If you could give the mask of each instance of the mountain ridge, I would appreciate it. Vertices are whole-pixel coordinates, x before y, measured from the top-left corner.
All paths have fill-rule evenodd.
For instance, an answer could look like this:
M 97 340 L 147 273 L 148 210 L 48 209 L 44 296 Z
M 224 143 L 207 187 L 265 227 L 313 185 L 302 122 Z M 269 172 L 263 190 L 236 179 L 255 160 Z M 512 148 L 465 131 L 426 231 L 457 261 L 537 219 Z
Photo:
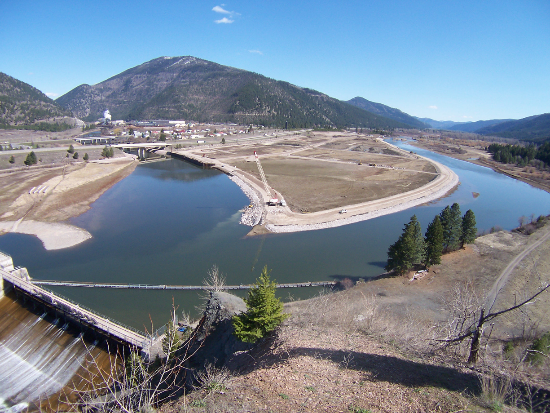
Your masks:
M 57 117 L 70 116 L 70 112 L 60 106 L 42 92 L 34 87 L 26 83 L 12 77 L 4 73 L 0 72 L 0 125 L 6 127 L 18 127 L 31 126 L 35 123 Z
M 95 85 L 81 85 L 55 100 L 62 106 L 72 111 L 78 116 L 87 120 L 99 118 L 105 109 L 109 109 L 114 118 L 130 120 L 153 119 L 192 119 L 197 121 L 251 123 L 282 127 L 337 127 L 352 126 L 378 128 L 411 128 L 408 124 L 374 114 L 310 89 L 271 79 L 255 73 L 211 62 L 191 56 L 157 58 L 126 70 Z
M 424 129 L 431 126 L 414 117 L 405 113 L 398 109 L 379 103 L 372 102 L 362 97 L 356 97 L 347 101 L 350 104 L 380 116 L 382 116 L 405 123 L 415 128 Z

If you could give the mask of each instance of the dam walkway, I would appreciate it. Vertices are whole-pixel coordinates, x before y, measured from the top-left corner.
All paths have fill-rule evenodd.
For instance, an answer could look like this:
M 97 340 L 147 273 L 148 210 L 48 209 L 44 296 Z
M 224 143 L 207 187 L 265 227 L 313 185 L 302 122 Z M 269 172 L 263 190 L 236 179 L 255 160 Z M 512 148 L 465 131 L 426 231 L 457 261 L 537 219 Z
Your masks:
M 253 288 L 255 284 L 239 285 L 224 285 L 223 287 L 203 285 L 199 286 L 171 285 L 130 284 L 106 283 L 80 282 L 66 281 L 33 280 L 32 283 L 38 286 L 40 285 L 55 286 L 93 288 L 129 289 L 164 290 L 244 290 Z M 292 288 L 315 287 L 335 287 L 336 281 L 319 281 L 317 282 L 285 283 L 276 285 L 277 288 Z
M 0 253 L 0 297 L 6 292 L 13 288 L 20 291 L 31 298 L 53 309 L 65 318 L 68 318 L 81 325 L 85 326 L 117 341 L 140 349 L 147 355 L 151 341 L 145 334 L 137 330 L 119 323 L 106 317 L 96 313 L 89 309 L 85 308 L 35 284 L 28 274 L 26 268 L 14 268 L 10 257 Z

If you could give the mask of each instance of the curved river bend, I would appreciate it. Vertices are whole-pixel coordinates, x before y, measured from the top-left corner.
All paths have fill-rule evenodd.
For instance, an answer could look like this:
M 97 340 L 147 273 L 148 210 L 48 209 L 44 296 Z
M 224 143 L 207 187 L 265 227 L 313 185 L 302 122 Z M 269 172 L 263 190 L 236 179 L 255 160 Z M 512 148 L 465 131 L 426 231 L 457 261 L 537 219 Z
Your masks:
M 372 277 L 383 271 L 388 246 L 395 241 L 412 215 L 416 214 L 423 229 L 448 204 L 459 202 L 463 213 L 468 209 L 474 210 L 480 231 L 497 225 L 507 230 L 516 227 L 520 216 L 548 214 L 550 210 L 550 194 L 482 167 L 409 146 L 402 142 L 391 142 L 399 146 L 436 160 L 452 168 L 460 178 L 459 188 L 449 196 L 434 203 L 351 225 L 329 229 L 251 238 L 245 237 L 250 228 L 238 224 L 241 210 L 249 201 L 236 185 L 219 171 L 203 170 L 179 160 L 175 160 L 139 165 L 131 175 L 111 188 L 92 205 L 92 209 L 70 222 L 88 230 L 94 237 L 75 247 L 64 250 L 45 251 L 38 239 L 27 235 L 9 234 L 0 237 L 0 249 L 13 256 L 15 265 L 27 267 L 32 277 L 43 279 L 128 283 L 200 285 L 208 270 L 215 263 L 226 276 L 228 284 L 253 283 L 265 264 L 272 270 L 272 277 L 281 282 L 333 280 L 342 277 Z M 166 322 L 173 299 L 179 309 L 196 313 L 195 307 L 202 303 L 196 292 L 55 288 L 58 292 L 88 307 L 138 328 L 151 330 L 149 315 L 157 328 Z M 283 299 L 306 297 L 316 293 L 313 289 L 292 289 L 280 291 Z

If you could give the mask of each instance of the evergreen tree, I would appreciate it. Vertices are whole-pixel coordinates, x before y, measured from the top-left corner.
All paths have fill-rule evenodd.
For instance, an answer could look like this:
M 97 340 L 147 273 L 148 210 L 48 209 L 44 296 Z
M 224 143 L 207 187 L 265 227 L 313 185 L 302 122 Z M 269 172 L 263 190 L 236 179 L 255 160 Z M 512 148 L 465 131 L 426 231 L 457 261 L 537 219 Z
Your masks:
M 425 236 L 425 246 L 426 246 L 424 259 L 423 264 L 428 268 L 433 265 L 437 265 L 441 263 L 441 257 L 443 250 L 443 227 L 442 227 L 440 218 L 437 214 L 433 221 L 428 225 L 427 230 Z
M 232 321 L 235 336 L 242 341 L 252 343 L 261 338 L 274 329 L 290 315 L 282 313 L 283 305 L 278 298 L 275 297 L 276 283 L 270 280 L 269 271 L 265 265 L 259 278 L 256 282 L 254 287 L 249 290 L 248 296 L 245 300 L 247 308 L 246 312 L 233 317 Z
M 462 248 L 465 244 L 470 244 L 474 242 L 477 234 L 476 222 L 474 213 L 470 208 L 465 214 L 462 220 L 462 231 L 460 240 Z
M 85 153 L 83 157 L 84 162 L 85 161 L 88 161 L 89 157 L 87 153 Z
M 453 251 L 459 248 L 462 229 L 462 219 L 459 204 L 455 202 L 451 207 L 447 206 L 440 214 L 441 223 L 443 228 L 443 247 L 446 252 Z
M 33 165 L 37 163 L 37 158 L 34 152 L 32 150 L 27 156 L 24 162 L 24 164 L 28 166 Z
M 424 241 L 422 237 L 421 228 L 414 214 L 410 222 L 405 225 L 403 232 L 397 241 L 389 247 L 388 254 L 388 262 L 385 268 L 388 271 L 394 271 L 400 275 L 401 275 L 410 269 L 414 264 L 423 262 L 422 261 L 424 246 Z
M 425 253 L 425 243 L 420 224 L 417 219 L 416 215 L 413 215 L 409 224 L 412 228 L 413 235 L 414 239 L 414 250 L 412 256 L 413 265 L 414 264 L 423 262 L 423 260 Z
M 78 159 L 79 155 L 78 152 L 74 152 L 73 157 L 73 159 Z
M 126 370 L 126 375 L 130 386 L 135 387 L 139 386 L 145 379 L 147 372 L 145 365 L 141 356 L 135 351 L 131 351 L 129 355 L 126 360 L 125 366 Z
M 66 151 L 71 154 L 72 154 L 76 151 L 75 150 L 72 144 L 68 147 L 70 148 Z
M 162 342 L 162 348 L 164 353 L 168 359 L 172 359 L 180 346 L 181 342 L 177 330 L 177 326 L 175 317 L 167 323 L 166 328 L 165 335 Z
M 9 159 L 9 163 L 11 164 L 15 163 L 15 159 L 13 155 L 11 155 Z
M 101 156 L 106 157 L 104 158 L 109 158 L 114 156 L 114 149 L 111 147 L 105 146 L 102 151 Z

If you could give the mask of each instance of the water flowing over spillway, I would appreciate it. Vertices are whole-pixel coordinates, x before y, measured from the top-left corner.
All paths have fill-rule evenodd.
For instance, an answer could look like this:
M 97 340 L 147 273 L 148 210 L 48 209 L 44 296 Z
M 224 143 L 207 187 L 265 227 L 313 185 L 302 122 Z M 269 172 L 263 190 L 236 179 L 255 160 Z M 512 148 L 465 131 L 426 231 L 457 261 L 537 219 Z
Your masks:
M 22 410 L 30 403 L 44 400 L 62 390 L 74 376 L 94 346 L 85 346 L 81 338 L 65 331 L 67 327 L 58 318 L 52 322 L 46 320 L 46 313 L 39 315 L 34 314 L 9 297 L 2 297 L 0 301 L 0 311 L 2 315 L 0 322 L 0 410 L 14 412 Z

